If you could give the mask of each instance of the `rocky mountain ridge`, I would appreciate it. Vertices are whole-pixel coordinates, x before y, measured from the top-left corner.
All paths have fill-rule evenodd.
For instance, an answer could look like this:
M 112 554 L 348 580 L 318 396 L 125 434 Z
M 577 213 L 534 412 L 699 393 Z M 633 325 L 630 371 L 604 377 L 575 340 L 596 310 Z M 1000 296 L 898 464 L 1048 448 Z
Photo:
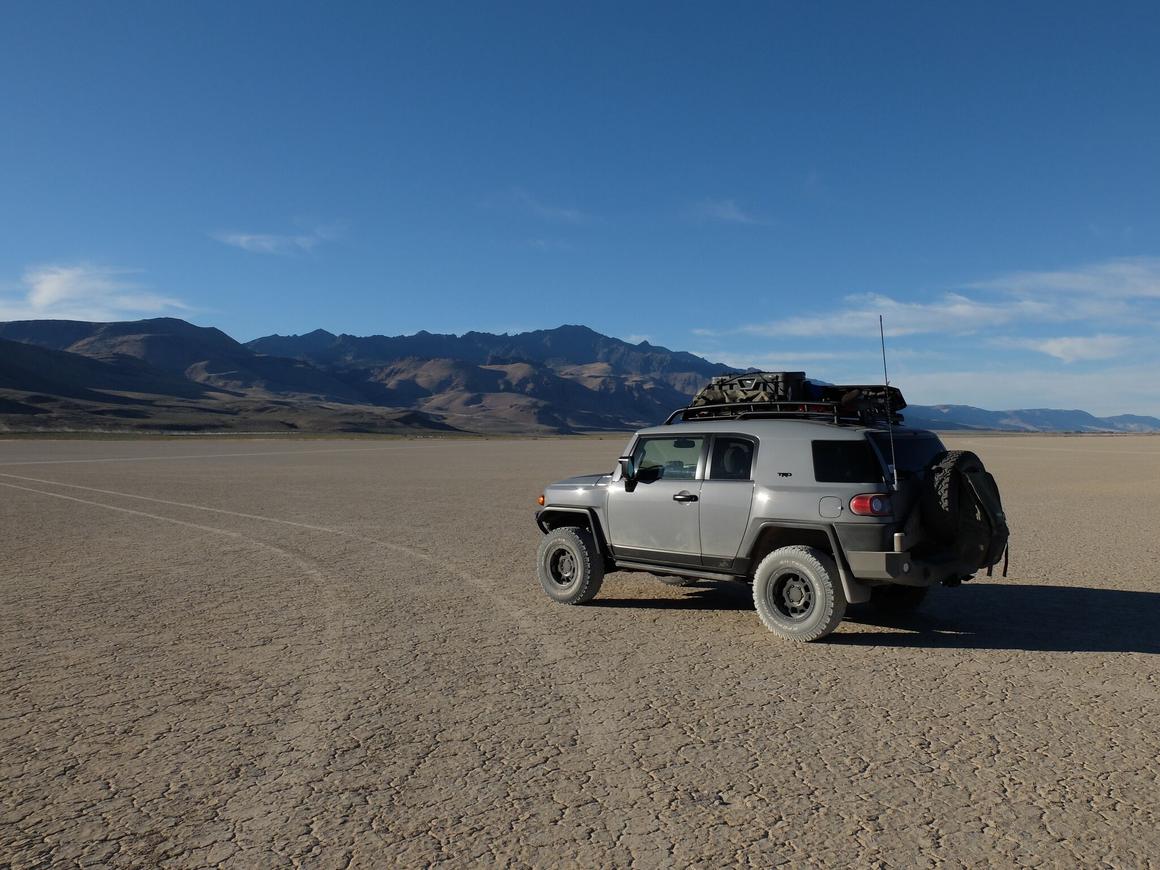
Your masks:
M 197 326 L 173 317 L 109 323 L 43 320 L 0 323 L 0 431 L 55 430 L 410 432 L 425 431 L 540 434 L 629 429 L 654 424 L 688 401 L 710 377 L 737 371 L 692 354 L 642 342 L 633 344 L 575 324 L 507 336 L 473 331 L 460 336 L 434 334 L 354 336 L 318 330 L 302 335 L 270 335 L 242 344 L 216 328 Z M 1099 418 L 1085 412 L 1044 409 L 994 411 L 958 405 L 910 406 L 905 413 L 908 423 L 931 428 L 1011 431 L 1160 432 L 1160 419 L 1133 415 Z

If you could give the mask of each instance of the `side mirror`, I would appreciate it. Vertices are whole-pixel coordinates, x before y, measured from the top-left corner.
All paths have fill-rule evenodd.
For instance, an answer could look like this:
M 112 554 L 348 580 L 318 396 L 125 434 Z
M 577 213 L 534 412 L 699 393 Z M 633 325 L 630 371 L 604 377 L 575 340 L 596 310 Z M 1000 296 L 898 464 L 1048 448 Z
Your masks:
M 619 464 L 623 479 L 627 481 L 635 481 L 637 476 L 637 470 L 633 458 L 629 456 L 619 458 Z

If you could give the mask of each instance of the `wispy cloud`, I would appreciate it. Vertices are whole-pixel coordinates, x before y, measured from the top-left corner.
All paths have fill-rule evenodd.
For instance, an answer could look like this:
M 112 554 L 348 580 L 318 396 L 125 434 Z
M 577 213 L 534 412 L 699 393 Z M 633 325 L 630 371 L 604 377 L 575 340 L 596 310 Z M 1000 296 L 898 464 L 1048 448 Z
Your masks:
M 338 238 L 339 228 L 331 226 L 318 226 L 306 232 L 294 234 L 280 234 L 237 232 L 217 232 L 211 234 L 213 238 L 223 243 L 251 253 L 283 256 L 311 252 L 322 243 Z
M 513 188 L 503 193 L 483 201 L 482 206 L 489 209 L 523 214 L 548 223 L 567 224 L 577 225 L 588 223 L 592 216 L 576 208 L 547 203 L 523 188 Z
M 556 239 L 533 238 L 528 240 L 527 245 L 536 250 L 545 252 L 552 251 L 568 251 L 573 250 L 574 246 L 567 242 Z
M 693 220 L 711 222 L 746 225 L 762 225 L 768 223 L 741 206 L 734 198 L 723 199 L 705 199 L 691 205 L 686 212 L 687 216 Z
M 24 271 L 17 294 L 7 298 L 0 296 L 0 321 L 28 319 L 64 319 L 102 321 L 112 321 L 144 315 L 157 315 L 187 311 L 189 307 L 176 298 L 161 295 L 132 279 L 140 271 L 82 264 L 76 265 L 53 264 L 31 267 Z
M 770 336 L 867 336 L 878 332 L 878 316 L 883 314 L 887 335 L 897 336 L 926 333 L 964 334 L 1006 325 L 1021 319 L 1068 319 L 1069 312 L 1041 301 L 1028 299 L 1009 299 L 993 302 L 985 302 L 956 293 L 948 293 L 931 302 L 902 302 L 883 294 L 859 294 L 846 297 L 844 307 L 816 315 L 791 317 L 762 324 L 747 325 L 737 328 L 738 332 Z
M 709 351 L 700 353 L 703 357 L 740 369 L 753 368 L 770 371 L 805 369 L 808 364 L 853 359 L 866 356 L 866 354 L 835 352 L 799 352 L 793 351 L 770 353 L 755 353 L 749 354 L 726 351 L 718 352 Z
M 1104 298 L 1160 298 L 1160 257 L 1132 257 L 1115 259 L 1064 270 L 1044 271 L 1017 271 L 984 281 L 967 285 L 970 289 L 996 290 L 1020 294 L 1033 294 L 1070 293 L 1091 295 Z
M 883 315 L 887 335 L 965 335 L 992 330 L 1018 331 L 1032 325 L 1075 323 L 1096 330 L 1139 328 L 1157 320 L 1156 302 L 1160 299 L 1160 258 L 1139 257 L 1107 261 L 1066 270 L 1013 272 L 990 280 L 966 284 L 964 291 L 946 292 L 920 301 L 903 301 L 881 292 L 849 295 L 820 313 L 783 318 L 764 323 L 735 325 L 722 328 L 704 327 L 692 330 L 699 337 L 746 334 L 789 337 L 866 336 L 877 332 L 879 315 Z M 1105 359 L 1122 353 L 1126 340 L 1101 332 L 1088 336 L 1067 336 L 1031 342 L 1024 337 L 1008 338 L 1005 345 L 1035 349 L 1065 361 Z
M 712 358 L 736 365 L 766 368 L 803 368 L 824 379 L 839 381 L 866 377 L 875 367 L 872 353 L 852 359 L 841 355 L 852 348 L 877 351 L 878 315 L 884 315 L 887 335 L 897 337 L 888 350 L 899 369 L 890 372 L 905 389 L 909 401 L 923 403 L 950 401 L 992 407 L 1083 407 L 1089 410 L 1160 412 L 1160 398 L 1152 385 L 1160 358 L 1154 337 L 1160 322 L 1160 258 L 1134 256 L 1049 271 L 1018 271 L 961 286 L 961 290 L 925 293 L 905 300 L 894 294 L 868 293 L 849 295 L 832 302 L 812 300 L 794 313 L 763 323 L 704 324 L 693 331 Z M 1039 371 L 1026 353 L 1042 354 Z
M 1160 414 L 1160 382 L 1155 378 L 1155 365 L 1106 366 L 1097 371 L 1077 372 L 1066 370 L 1020 369 L 1017 377 L 1009 377 L 1010 371 L 984 368 L 956 370 L 907 369 L 903 367 L 891 372 L 892 380 L 901 386 L 908 402 L 915 405 L 948 403 L 972 405 L 992 409 L 1037 408 L 1079 408 L 1098 415 L 1129 413 Z
M 1027 347 L 1056 358 L 1066 363 L 1110 359 L 1121 356 L 1131 348 L 1134 342 L 1130 337 L 1105 334 L 1098 334 L 1091 336 L 1081 336 L 1059 337 L 1040 340 L 1030 340 L 1024 343 Z

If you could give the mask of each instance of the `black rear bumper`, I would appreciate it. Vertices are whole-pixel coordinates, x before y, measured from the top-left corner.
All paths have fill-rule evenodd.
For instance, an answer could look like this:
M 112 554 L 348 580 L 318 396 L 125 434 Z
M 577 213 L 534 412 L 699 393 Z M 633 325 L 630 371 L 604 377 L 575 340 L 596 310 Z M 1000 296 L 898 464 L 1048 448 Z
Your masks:
M 948 580 L 965 578 L 974 574 L 974 569 L 952 562 L 930 562 L 915 558 L 908 552 L 847 550 L 844 555 L 854 577 L 861 581 L 885 581 L 901 585 L 922 587 L 938 584 Z

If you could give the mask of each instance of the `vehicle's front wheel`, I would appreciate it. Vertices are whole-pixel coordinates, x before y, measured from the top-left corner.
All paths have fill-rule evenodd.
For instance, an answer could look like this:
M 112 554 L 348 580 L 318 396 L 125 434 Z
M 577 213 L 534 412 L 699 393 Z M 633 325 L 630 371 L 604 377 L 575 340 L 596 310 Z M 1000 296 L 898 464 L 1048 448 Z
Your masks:
M 604 569 L 593 535 L 587 530 L 575 527 L 560 527 L 546 534 L 541 541 L 537 556 L 538 573 L 541 584 L 548 596 L 557 602 L 565 604 L 582 604 L 591 600 L 598 592 L 603 581 Z
M 870 607 L 875 613 L 884 617 L 894 617 L 910 613 L 918 609 L 924 601 L 928 592 L 928 588 L 889 584 L 875 587 L 871 590 Z
M 818 640 L 831 633 L 842 620 L 847 605 L 835 563 L 826 553 L 804 546 L 789 546 L 773 551 L 762 560 L 754 574 L 753 595 L 756 610 L 764 625 L 780 637 L 802 643 Z

